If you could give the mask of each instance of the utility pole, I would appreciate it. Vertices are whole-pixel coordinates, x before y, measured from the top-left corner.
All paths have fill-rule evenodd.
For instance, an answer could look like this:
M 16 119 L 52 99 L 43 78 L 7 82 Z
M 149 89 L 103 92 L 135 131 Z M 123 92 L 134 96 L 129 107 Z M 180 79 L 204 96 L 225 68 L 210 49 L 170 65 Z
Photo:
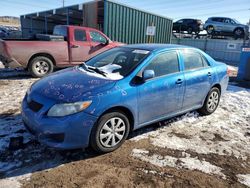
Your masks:
M 62 0 L 63 6 L 63 8 L 65 4 L 65 0 Z

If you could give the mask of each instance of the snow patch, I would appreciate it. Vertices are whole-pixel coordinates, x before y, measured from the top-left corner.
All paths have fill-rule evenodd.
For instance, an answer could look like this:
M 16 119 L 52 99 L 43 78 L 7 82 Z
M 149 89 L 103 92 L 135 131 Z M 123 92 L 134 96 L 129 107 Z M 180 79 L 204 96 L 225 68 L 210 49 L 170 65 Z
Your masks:
M 237 177 L 239 182 L 249 187 L 250 187 L 250 174 L 238 174 Z
M 202 160 L 202 161 L 197 158 L 191 158 L 189 154 L 185 153 L 185 157 L 178 158 L 166 155 L 167 156 L 162 156 L 157 154 L 149 155 L 149 152 L 145 150 L 139 149 L 133 149 L 131 155 L 136 158 L 138 158 L 143 161 L 145 161 L 157 166 L 162 167 L 166 167 L 166 166 L 175 168 L 179 169 L 184 168 L 191 170 L 198 170 L 205 173 L 210 174 L 218 175 L 224 179 L 226 179 L 226 176 L 220 171 L 223 169 L 210 163 L 204 160 Z

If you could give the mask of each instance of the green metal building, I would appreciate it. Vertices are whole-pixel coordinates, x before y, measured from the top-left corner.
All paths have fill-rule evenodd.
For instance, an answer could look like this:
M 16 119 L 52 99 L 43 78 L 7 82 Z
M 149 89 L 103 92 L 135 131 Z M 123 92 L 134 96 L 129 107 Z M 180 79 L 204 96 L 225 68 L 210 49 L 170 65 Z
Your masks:
M 40 12 L 23 15 L 21 17 L 21 25 L 24 38 L 39 33 L 51 34 L 55 25 L 77 25 L 96 28 L 102 31 L 112 40 L 130 44 L 133 43 L 144 43 L 148 42 L 161 43 L 170 43 L 172 32 L 172 19 L 140 10 L 109 0 L 98 0 L 81 4 Z M 146 35 L 148 26 L 155 26 L 154 36 L 150 36 Z

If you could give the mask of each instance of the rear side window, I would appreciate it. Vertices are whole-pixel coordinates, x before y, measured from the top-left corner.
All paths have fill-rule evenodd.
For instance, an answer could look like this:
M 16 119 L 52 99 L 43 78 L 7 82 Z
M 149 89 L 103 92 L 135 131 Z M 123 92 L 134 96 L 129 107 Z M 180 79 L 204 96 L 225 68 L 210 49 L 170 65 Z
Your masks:
M 157 77 L 174 73 L 179 72 L 179 66 L 178 57 L 176 52 L 167 52 L 160 54 L 155 57 L 146 68 L 145 70 L 154 70 L 155 74 L 155 77 Z
M 75 41 L 86 41 L 87 40 L 86 37 L 86 32 L 84 30 L 76 29 L 75 28 L 74 35 Z
M 204 67 L 209 66 L 207 61 L 200 53 L 192 51 L 183 51 L 182 56 L 183 54 L 184 62 L 185 70 L 191 70 L 200 68 Z

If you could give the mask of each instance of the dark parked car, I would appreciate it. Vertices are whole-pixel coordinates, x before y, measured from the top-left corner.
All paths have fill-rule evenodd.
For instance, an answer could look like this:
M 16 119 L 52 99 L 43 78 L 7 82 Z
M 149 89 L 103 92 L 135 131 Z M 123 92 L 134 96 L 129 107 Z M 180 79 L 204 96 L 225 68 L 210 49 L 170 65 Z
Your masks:
M 52 74 L 41 79 L 31 86 L 22 102 L 22 116 L 24 123 L 29 131 L 36 136 L 38 140 L 47 145 L 52 147 L 65 149 L 84 148 L 90 146 L 100 152 L 109 152 L 118 148 L 125 140 L 130 132 L 141 127 L 178 115 L 185 113 L 189 111 L 198 109 L 201 114 L 208 115 L 215 111 L 219 103 L 221 94 L 226 90 L 228 82 L 227 67 L 225 64 L 217 62 L 201 50 L 189 47 L 175 45 L 153 44 L 139 44 L 114 48 L 98 55 L 87 61 L 81 65 L 63 70 Z
M 210 17 L 212 18 L 208 18 L 204 25 L 204 29 L 206 29 L 208 34 L 213 35 L 232 36 L 233 36 L 236 38 L 244 38 L 246 34 L 247 37 L 249 32 L 249 27 L 246 25 L 241 24 L 241 23 L 234 19 L 225 17 Z
M 194 33 L 192 32 L 198 33 L 203 30 L 203 24 L 201 20 L 197 19 L 182 19 L 180 20 L 179 20 L 173 23 L 173 30 L 175 30 L 177 32 L 186 31 L 190 34 Z

